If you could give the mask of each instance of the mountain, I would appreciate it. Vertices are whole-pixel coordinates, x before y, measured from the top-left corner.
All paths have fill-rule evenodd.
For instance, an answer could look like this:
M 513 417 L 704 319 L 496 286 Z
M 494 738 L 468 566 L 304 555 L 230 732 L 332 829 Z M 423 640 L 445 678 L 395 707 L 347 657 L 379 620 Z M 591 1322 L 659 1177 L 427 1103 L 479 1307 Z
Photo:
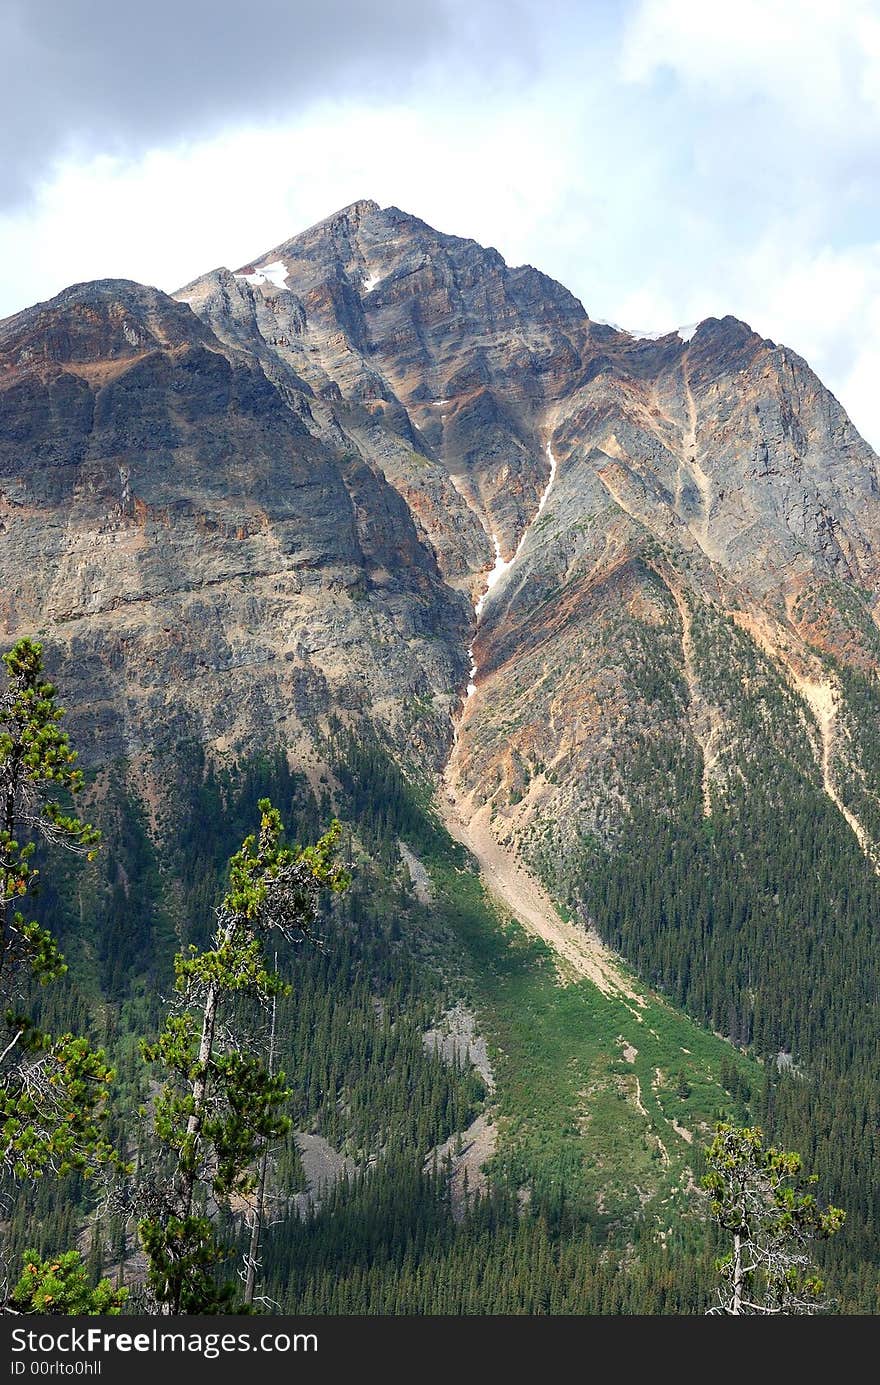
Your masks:
M 458 721 L 455 770 L 467 795 L 511 817 L 511 832 L 560 798 L 572 808 L 613 776 L 607 754 L 656 715 L 637 688 L 608 696 L 627 682 L 635 653 L 613 633 L 619 620 L 634 622 L 677 685 L 679 727 L 704 757 L 706 803 L 736 740 L 736 715 L 708 696 L 692 634 L 701 612 L 733 622 L 799 693 L 819 773 L 828 769 L 842 714 L 838 683 L 821 662 L 828 655 L 861 672 L 875 669 L 879 499 L 875 456 L 803 361 L 730 318 L 702 322 L 687 342 L 676 333 L 648 341 L 592 321 L 573 295 L 529 266 L 510 270 L 497 252 L 437 231 L 395 209 L 361 201 L 236 271 L 214 270 L 174 296 L 115 280 L 77 286 L 0 324 L 3 631 L 40 630 L 65 651 L 79 702 L 92 704 L 85 753 L 95 759 L 192 736 L 223 751 L 276 728 L 292 744 L 332 709 L 370 717 L 432 770 L 444 765 Z M 477 692 L 458 719 L 474 638 Z M 471 608 L 494 581 L 478 626 Z
M 605 831 L 625 788 L 614 762 L 641 733 L 674 708 L 676 731 L 702 760 L 705 811 L 742 754 L 738 709 L 709 687 L 719 670 L 702 668 L 693 627 L 709 621 L 732 660 L 743 630 L 766 673 L 797 692 L 793 720 L 814 749 L 812 774 L 861 833 L 856 815 L 840 803 L 833 761 L 843 738 L 844 704 L 828 655 L 861 672 L 876 670 L 880 501 L 876 457 L 803 360 L 732 318 L 708 319 L 689 334 L 640 339 L 592 320 L 571 293 L 530 267 L 509 269 L 496 251 L 435 231 L 396 209 L 361 201 L 237 270 L 208 273 L 178 294 L 223 343 L 256 359 L 318 438 L 366 457 L 401 494 L 448 584 L 478 600 L 490 568 L 495 581 L 473 632 L 477 693 L 466 702 L 454 749 L 454 775 L 471 807 L 492 804 L 497 830 L 527 838 L 536 813 L 570 847 L 553 825 L 584 812 L 590 827 Z M 663 710 L 644 687 L 643 659 L 661 663 L 672 703 Z
M 70 729 L 90 769 L 118 764 L 151 810 L 183 745 L 202 747 L 215 768 L 276 749 L 318 789 L 350 782 L 340 738 L 379 739 L 408 777 L 435 790 L 437 808 L 514 915 L 531 931 L 633 1009 L 617 953 L 653 988 L 765 1063 L 765 1118 L 830 1169 L 851 1221 L 842 1265 L 863 1283 L 876 1215 L 880 974 L 872 921 L 880 904 L 880 632 L 880 490 L 877 457 L 803 359 L 729 316 L 649 339 L 592 320 L 574 295 L 530 266 L 509 268 L 497 251 L 437 231 L 402 211 L 362 200 L 234 270 L 213 269 L 172 296 L 122 280 L 79 285 L 0 324 L 0 619 L 5 640 L 37 633 L 70 709 Z M 382 818 L 382 773 L 353 796 Z

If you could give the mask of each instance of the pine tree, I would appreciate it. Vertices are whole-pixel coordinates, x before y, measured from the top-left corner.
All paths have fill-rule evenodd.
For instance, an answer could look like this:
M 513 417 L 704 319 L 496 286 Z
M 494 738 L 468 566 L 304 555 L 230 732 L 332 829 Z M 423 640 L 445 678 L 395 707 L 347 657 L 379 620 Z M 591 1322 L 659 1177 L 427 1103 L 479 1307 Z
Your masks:
M 822 1212 L 808 1188 L 817 1181 L 817 1175 L 803 1176 L 801 1155 L 764 1146 L 762 1130 L 719 1123 L 706 1154 L 708 1171 L 701 1182 L 711 1195 L 710 1210 L 715 1219 L 733 1238 L 732 1251 L 719 1262 L 722 1279 L 718 1292 L 719 1303 L 710 1312 L 728 1315 L 751 1314 L 813 1314 L 826 1308 L 823 1285 L 805 1251 L 814 1238 L 831 1236 L 842 1226 L 845 1214 L 833 1206 Z
M 18 1182 L 80 1170 L 89 1175 L 114 1157 L 103 1127 L 112 1075 L 103 1050 L 93 1049 L 86 1038 L 69 1033 L 53 1036 L 40 1028 L 24 1010 L 33 983 L 44 985 L 63 976 L 67 966 L 50 931 L 26 917 L 22 904 L 36 889 L 38 874 L 32 858 L 40 840 L 92 859 L 101 834 L 71 811 L 69 801 L 82 789 L 83 778 L 67 735 L 60 726 L 63 715 L 54 686 L 44 677 L 41 645 L 24 638 L 2 657 L 8 682 L 0 698 L 0 986 L 3 1034 L 0 1056 L 0 1172 Z
M 68 1251 L 53 1259 L 42 1260 L 34 1250 L 26 1250 L 22 1273 L 10 1297 L 10 1306 L 15 1313 L 37 1313 L 43 1315 L 119 1315 L 127 1297 L 126 1288 L 114 1290 L 108 1279 L 101 1279 L 93 1288 L 79 1252 Z
M 283 845 L 280 813 L 262 798 L 259 836 L 249 836 L 229 864 L 229 887 L 219 909 L 211 948 L 201 951 L 194 946 L 174 959 L 178 1001 L 156 1043 L 143 1045 L 144 1057 L 164 1070 L 167 1079 L 153 1111 L 154 1134 L 165 1157 L 138 1191 L 149 1207 L 139 1224 L 140 1240 L 149 1260 L 148 1284 L 160 1312 L 167 1314 L 216 1312 L 232 1306 L 233 1286 L 218 1283 L 216 1268 L 228 1255 L 218 1240 L 217 1215 L 254 1190 L 261 1152 L 290 1128 L 283 1108 L 290 1095 L 284 1072 L 271 1073 L 249 1046 L 248 1023 L 241 1018 L 248 1002 L 265 1005 L 290 989 L 263 954 L 263 940 L 272 932 L 290 941 L 312 940 L 320 889 L 342 890 L 348 882 L 344 871 L 332 860 L 341 829 L 336 822 L 315 846 L 296 850 Z

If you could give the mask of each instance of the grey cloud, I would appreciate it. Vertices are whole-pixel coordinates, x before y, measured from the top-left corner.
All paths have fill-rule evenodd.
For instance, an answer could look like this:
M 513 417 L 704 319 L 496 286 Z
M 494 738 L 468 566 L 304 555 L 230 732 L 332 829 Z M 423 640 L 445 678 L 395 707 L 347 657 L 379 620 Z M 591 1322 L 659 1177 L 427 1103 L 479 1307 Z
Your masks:
M 554 4 L 536 9 L 533 0 L 431 0 L 264 0 L 257 6 L 242 0 L 27 0 L 0 0 L 0 158 L 4 172 L 0 200 L 7 207 L 26 198 L 54 160 L 65 154 L 133 153 L 180 138 L 197 137 L 234 123 L 286 117 L 317 99 L 352 94 L 360 100 L 409 94 L 434 66 L 449 76 L 452 100 L 456 82 L 485 81 L 500 73 L 523 75 L 534 62 L 533 19 Z

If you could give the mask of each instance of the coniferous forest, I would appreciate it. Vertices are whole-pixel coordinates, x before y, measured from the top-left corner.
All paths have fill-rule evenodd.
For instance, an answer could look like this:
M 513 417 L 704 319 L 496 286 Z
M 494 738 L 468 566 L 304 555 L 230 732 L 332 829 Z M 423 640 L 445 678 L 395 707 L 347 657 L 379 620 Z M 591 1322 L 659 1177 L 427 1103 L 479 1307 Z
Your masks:
M 650 1026 L 664 1062 L 671 1041 L 678 1057 L 650 1083 L 651 1123 L 626 1146 L 630 1074 L 615 1016 L 554 985 L 547 956 L 492 911 L 465 856 L 434 817 L 427 788 L 405 775 L 378 743 L 336 727 L 324 748 L 331 771 L 312 788 L 279 751 L 217 770 L 197 746 L 181 746 L 167 777 L 161 817 L 150 826 L 124 763 L 82 791 L 104 835 L 93 862 L 43 848 L 35 916 L 52 927 L 70 967 L 59 985 L 33 988 L 27 998 L 40 1027 L 86 1035 L 106 1052 L 116 1074 L 105 1127 L 121 1164 L 141 1169 L 163 1159 L 142 1113 L 156 1095 L 139 1041 L 157 1035 L 171 990 L 174 952 L 206 946 L 231 856 L 252 828 L 258 801 L 276 804 L 292 841 L 314 843 L 335 814 L 343 822 L 336 848 L 351 884 L 321 902 L 316 935 L 282 947 L 276 967 L 290 989 L 277 999 L 275 1062 L 286 1078 L 289 1127 L 270 1147 L 256 1303 L 265 1311 L 325 1314 L 699 1314 L 711 1304 L 721 1243 L 706 1214 L 700 1144 L 682 1146 L 687 1163 L 670 1158 L 659 1116 L 708 1129 L 712 1119 L 755 1120 L 823 1172 L 822 1192 L 847 1208 L 847 1230 L 823 1249 L 824 1268 L 837 1312 L 876 1312 L 877 1277 L 870 1253 L 876 1179 L 876 1066 L 852 1062 L 867 1037 L 843 1022 L 870 984 L 868 936 L 859 930 L 872 900 L 873 880 L 847 853 L 813 800 L 785 820 L 788 837 L 815 833 L 815 860 L 832 853 L 847 910 L 807 883 L 797 896 L 761 870 L 762 839 L 785 869 L 780 819 L 734 804 L 726 819 L 668 822 L 634 808 L 630 834 L 607 859 L 586 850 L 577 867 L 578 890 L 609 940 L 659 992 L 725 1037 L 716 1039 L 659 1001 Z M 26 1248 L 43 1257 L 79 1247 L 89 1280 L 128 1289 L 127 1308 L 143 1308 L 143 1270 L 133 1218 L 103 1180 L 74 1169 L 61 1178 L 7 1179 L 4 1254 L 14 1276 Z M 463 998 L 478 1014 L 496 1061 L 497 1094 L 462 1054 L 444 1055 L 424 1039 L 448 1007 Z M 793 919 L 810 909 L 828 988 L 799 1002 L 782 961 L 762 970 L 751 929 L 790 937 L 791 974 L 805 964 Z M 473 1120 L 487 1110 L 501 1131 L 484 1186 L 456 1185 L 452 1167 Z M 221 1252 L 210 1274 L 233 1293 L 249 1243 L 246 1203 L 213 1210 Z M 327 1144 L 341 1161 L 332 1180 L 310 1197 L 297 1131 Z M 558 1047 L 576 1037 L 584 1046 L 575 1082 L 548 1091 L 541 1073 L 558 1075 Z M 426 904 L 400 861 L 401 840 L 429 867 L 436 893 Z M 267 1010 L 258 1008 L 244 1020 L 257 1047 L 267 1047 Z M 798 1065 L 777 1061 L 787 1042 L 796 1045 Z M 866 965 L 854 970 L 846 959 L 861 945 Z M 686 766 L 670 766 L 678 775 L 687 802 Z M 735 853 L 718 849 L 725 835 L 737 843 Z
M 761 1079 L 754 1089 L 753 1117 L 780 1142 L 799 1151 L 822 1175 L 827 1194 L 847 1210 L 846 1227 L 821 1250 L 852 1311 L 878 1311 L 877 1228 L 880 1211 L 880 963 L 876 946 L 880 879 L 847 823 L 817 782 L 813 752 L 787 686 L 754 646 L 708 608 L 694 609 L 694 638 L 704 688 L 730 719 L 724 791 L 713 796 L 711 817 L 703 810 L 700 751 L 674 725 L 633 742 L 625 769 L 630 800 L 609 843 L 585 833 L 562 867 L 541 845 L 533 855 L 537 866 L 646 980 L 708 1027 L 760 1060 Z M 868 773 L 855 774 L 846 759 L 837 766 L 846 801 L 867 811 L 879 699 L 870 681 L 836 671 L 854 690 L 846 743 L 868 758 Z M 646 649 L 643 676 L 652 681 L 652 697 L 676 707 L 675 674 Z

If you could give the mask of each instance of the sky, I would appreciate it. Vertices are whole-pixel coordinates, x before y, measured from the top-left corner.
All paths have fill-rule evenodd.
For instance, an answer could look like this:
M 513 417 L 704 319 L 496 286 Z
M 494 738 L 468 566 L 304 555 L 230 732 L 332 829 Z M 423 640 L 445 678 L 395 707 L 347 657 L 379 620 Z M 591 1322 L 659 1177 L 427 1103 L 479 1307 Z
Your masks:
M 126 277 L 172 291 L 214 266 L 236 267 L 360 197 L 403 208 L 439 229 L 495 246 L 510 264 L 531 263 L 566 284 L 593 316 L 639 331 L 663 330 L 729 312 L 803 355 L 846 407 L 860 432 L 880 451 L 880 93 L 880 0 L 478 0 L 263 0 L 259 7 L 219 0 L 0 0 L 0 318 L 86 278 Z

